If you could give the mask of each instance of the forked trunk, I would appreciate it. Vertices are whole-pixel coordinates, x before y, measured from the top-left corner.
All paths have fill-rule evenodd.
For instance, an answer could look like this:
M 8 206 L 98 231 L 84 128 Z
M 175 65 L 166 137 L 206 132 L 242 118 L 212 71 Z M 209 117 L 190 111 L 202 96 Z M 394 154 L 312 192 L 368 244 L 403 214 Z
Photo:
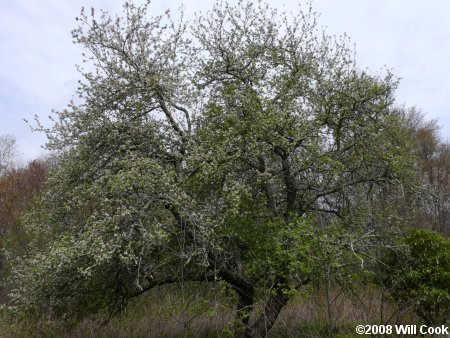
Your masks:
M 253 310 L 253 299 L 244 299 L 240 297 L 238 304 L 238 315 L 246 314 L 242 317 L 238 317 L 240 326 L 235 334 L 235 338 L 255 338 L 266 337 L 269 331 L 273 326 L 281 310 L 287 301 L 287 297 L 282 292 L 282 288 L 275 289 L 275 294 L 271 295 L 264 307 L 263 313 L 261 315 L 255 322 L 249 325 L 249 318 L 251 313 L 247 310 Z M 239 312 L 239 306 L 245 305 L 246 311 Z M 244 310 L 244 307 L 240 308 Z
M 265 305 L 263 313 L 251 326 L 251 337 L 266 337 L 268 332 L 273 326 L 277 318 L 283 307 L 286 303 L 288 299 L 283 293 L 281 289 L 277 289 L 275 294 L 271 295 L 269 299 Z

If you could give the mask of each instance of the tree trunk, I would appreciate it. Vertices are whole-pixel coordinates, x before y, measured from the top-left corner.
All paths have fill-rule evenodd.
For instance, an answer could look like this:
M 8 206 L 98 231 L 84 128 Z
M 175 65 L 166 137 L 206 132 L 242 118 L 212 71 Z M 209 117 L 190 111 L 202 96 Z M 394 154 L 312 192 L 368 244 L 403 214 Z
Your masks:
M 241 293 L 238 293 L 239 297 L 237 307 L 235 328 L 235 338 L 251 338 L 249 323 L 250 316 L 252 312 L 253 308 L 253 298 Z
M 236 311 L 235 334 L 235 338 L 253 338 L 266 337 L 268 332 L 274 324 L 281 310 L 286 303 L 288 299 L 283 293 L 283 289 L 287 286 L 287 281 L 283 278 L 277 278 L 274 282 L 275 288 L 271 290 L 270 296 L 264 307 L 263 313 L 254 323 L 250 324 L 250 318 L 254 308 L 254 304 L 255 292 L 254 285 L 245 278 L 231 270 L 225 268 L 220 270 L 219 276 L 231 285 L 238 295 L 238 302 Z M 304 281 L 305 284 L 310 281 Z
M 271 295 L 264 308 L 263 313 L 250 328 L 250 337 L 258 338 L 262 337 L 266 337 L 268 332 L 273 326 L 281 310 L 286 303 L 288 299 L 283 293 L 281 286 L 275 290 L 275 294 Z

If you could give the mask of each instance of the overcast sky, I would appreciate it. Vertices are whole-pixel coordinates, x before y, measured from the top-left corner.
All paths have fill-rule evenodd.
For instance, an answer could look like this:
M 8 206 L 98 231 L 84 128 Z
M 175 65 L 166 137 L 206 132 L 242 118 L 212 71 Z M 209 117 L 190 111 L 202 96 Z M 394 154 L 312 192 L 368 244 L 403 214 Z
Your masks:
M 450 20 L 450 1 L 435 0 L 314 0 L 313 8 L 321 14 L 319 24 L 326 27 L 329 34 L 336 35 L 347 34 L 356 45 L 358 66 L 376 72 L 385 66 L 391 69 L 401 80 L 397 95 L 397 103 L 421 108 L 429 118 L 437 118 L 442 127 L 441 134 L 446 141 L 450 139 Z M 32 159 L 43 153 L 41 147 L 45 142 L 45 136 L 38 133 L 32 133 L 23 119 L 32 120 L 35 114 L 48 124 L 47 116 L 51 114 L 51 109 L 62 110 L 74 94 L 79 76 L 74 66 L 81 61 L 81 48 L 73 45 L 70 32 L 76 25 L 75 17 L 79 14 L 81 6 L 107 9 L 111 13 L 121 12 L 122 0 L 0 0 L 0 134 L 12 134 L 16 136 L 23 161 Z M 196 0 L 185 1 L 179 0 L 153 0 L 152 5 L 155 15 L 168 8 L 175 12 L 183 2 L 188 16 L 196 11 L 209 9 L 214 1 Z M 295 10 L 297 1 L 267 0 L 274 7 Z

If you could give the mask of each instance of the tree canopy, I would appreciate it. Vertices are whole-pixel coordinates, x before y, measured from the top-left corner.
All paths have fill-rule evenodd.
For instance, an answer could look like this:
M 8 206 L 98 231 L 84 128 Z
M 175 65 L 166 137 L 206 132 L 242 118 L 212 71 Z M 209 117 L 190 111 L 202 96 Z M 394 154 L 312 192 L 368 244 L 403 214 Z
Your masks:
M 72 32 L 74 40 L 85 47 L 87 67 L 80 70 L 84 78 L 77 93 L 81 98 L 58 114 L 54 127 L 48 131 L 48 147 L 58 159 L 58 165 L 51 170 L 49 180 L 34 209 L 25 216 L 24 223 L 32 239 L 29 250 L 15 261 L 10 308 L 21 313 L 34 313 L 66 318 L 78 318 L 106 308 L 113 312 L 121 309 L 127 300 L 157 285 L 184 280 L 222 280 L 238 293 L 236 336 L 265 336 L 293 291 L 314 279 L 316 262 L 330 253 L 317 253 L 316 229 L 323 229 L 319 239 L 331 239 L 330 247 L 339 248 L 337 255 L 353 266 L 363 265 L 366 249 L 375 243 L 379 229 L 371 220 L 369 202 L 383 187 L 400 183 L 410 163 L 409 147 L 394 98 L 397 81 L 389 71 L 377 75 L 357 68 L 346 38 L 330 37 L 318 27 L 312 8 L 300 8 L 296 14 L 279 13 L 262 2 L 243 1 L 235 6 L 217 1 L 212 10 L 191 21 L 173 21 L 168 13 L 152 17 L 147 14 L 149 2 L 142 6 L 125 3 L 123 17 L 82 12 L 78 19 L 79 27 Z M 257 301 L 263 302 L 262 313 L 252 314 Z M 249 314 L 256 317 L 249 323 Z

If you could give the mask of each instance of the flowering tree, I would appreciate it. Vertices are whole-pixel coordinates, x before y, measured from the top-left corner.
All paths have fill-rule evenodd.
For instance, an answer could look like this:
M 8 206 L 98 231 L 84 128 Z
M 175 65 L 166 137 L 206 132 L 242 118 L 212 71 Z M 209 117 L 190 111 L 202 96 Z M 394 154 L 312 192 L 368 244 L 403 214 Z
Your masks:
M 115 312 L 130 298 L 158 285 L 185 280 L 222 280 L 230 285 L 238 295 L 236 336 L 265 336 L 291 294 L 314 278 L 311 231 L 318 222 L 353 230 L 336 237 L 342 250 L 347 249 L 358 262 L 366 233 L 372 231 L 358 207 L 358 200 L 375 193 L 378 187 L 397 182 L 406 159 L 407 149 L 393 104 L 396 82 L 390 74 L 375 76 L 357 69 L 346 40 L 329 37 L 317 28 L 315 15 L 310 8 L 294 16 L 277 12 L 263 3 L 249 1 L 233 6 L 219 1 L 211 11 L 191 22 L 173 22 L 168 13 L 153 17 L 147 15 L 148 3 L 140 7 L 124 4 L 124 17 L 81 12 L 79 28 L 73 31 L 74 40 L 86 48 L 85 62 L 90 62 L 78 91 L 82 103 L 71 103 L 48 133 L 48 146 L 58 157 L 58 162 L 35 209 L 27 215 L 26 224 L 33 240 L 28 254 L 16 263 L 11 308 L 23 312 L 49 313 L 54 316 L 82 316 L 106 307 Z M 262 301 L 262 313 L 252 313 L 256 301 Z

